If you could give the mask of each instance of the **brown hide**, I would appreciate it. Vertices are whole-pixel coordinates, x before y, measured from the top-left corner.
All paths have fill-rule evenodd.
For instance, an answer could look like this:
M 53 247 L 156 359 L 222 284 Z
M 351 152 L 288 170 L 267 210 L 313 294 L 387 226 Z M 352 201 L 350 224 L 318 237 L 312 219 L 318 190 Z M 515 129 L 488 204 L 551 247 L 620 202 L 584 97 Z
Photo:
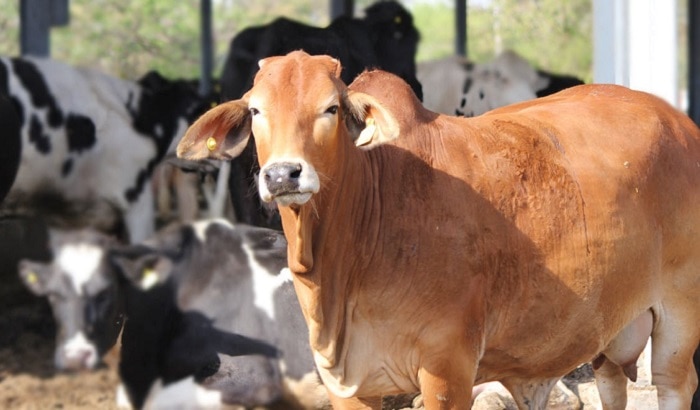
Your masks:
M 261 165 L 261 196 L 278 202 L 289 247 L 288 255 L 320 375 L 333 396 L 366 398 L 421 389 L 427 408 L 468 408 L 472 384 L 497 379 L 520 397 L 597 356 L 635 319 L 652 311 L 654 322 L 652 333 L 655 380 L 662 408 L 688 408 L 696 380 L 691 358 L 700 338 L 700 248 L 700 132 L 688 118 L 654 96 L 611 85 L 580 86 L 534 101 L 508 106 L 471 119 L 442 116 L 424 109 L 401 80 L 381 70 L 363 74 L 347 89 L 339 80 L 336 61 L 299 52 L 264 61 L 253 88 L 243 99 L 214 108 L 194 124 L 180 144 L 178 154 L 184 158 L 231 157 L 253 132 Z M 365 122 L 379 144 L 366 150 L 352 144 Z M 296 169 L 280 189 L 276 172 L 292 163 Z M 220 144 L 208 151 L 204 142 L 212 136 Z

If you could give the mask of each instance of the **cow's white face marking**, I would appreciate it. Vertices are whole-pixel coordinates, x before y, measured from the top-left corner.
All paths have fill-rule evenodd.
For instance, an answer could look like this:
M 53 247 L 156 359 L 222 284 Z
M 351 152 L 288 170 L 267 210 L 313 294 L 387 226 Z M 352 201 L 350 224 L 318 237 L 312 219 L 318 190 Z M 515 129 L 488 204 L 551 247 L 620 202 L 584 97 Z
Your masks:
M 255 257 L 254 253 L 250 246 L 244 243 L 242 247 L 248 258 L 252 273 L 254 300 L 255 306 L 259 308 L 267 314 L 270 319 L 275 320 L 274 305 L 274 291 L 285 283 L 292 280 L 291 273 L 288 268 L 282 269 L 278 275 L 273 275 L 259 263 Z
M 97 349 L 94 344 L 89 341 L 82 331 L 79 331 L 69 339 L 57 350 L 56 365 L 59 368 L 71 368 L 78 369 L 83 368 L 92 369 L 97 365 L 98 359 Z
M 282 206 L 288 206 L 294 204 L 302 205 L 308 201 L 320 188 L 320 182 L 318 174 L 313 165 L 300 158 L 286 157 L 282 157 L 268 163 L 262 167 L 258 177 L 259 192 L 261 199 L 265 202 L 275 201 Z M 298 192 L 282 195 L 273 195 L 269 190 L 265 178 L 265 169 L 277 163 L 286 163 L 284 162 L 300 164 L 302 169 L 298 179 Z
M 83 243 L 78 243 L 63 246 L 56 257 L 57 265 L 67 274 L 71 281 L 77 294 L 82 295 L 84 286 L 96 272 L 99 266 L 104 253 L 103 249 L 95 245 Z

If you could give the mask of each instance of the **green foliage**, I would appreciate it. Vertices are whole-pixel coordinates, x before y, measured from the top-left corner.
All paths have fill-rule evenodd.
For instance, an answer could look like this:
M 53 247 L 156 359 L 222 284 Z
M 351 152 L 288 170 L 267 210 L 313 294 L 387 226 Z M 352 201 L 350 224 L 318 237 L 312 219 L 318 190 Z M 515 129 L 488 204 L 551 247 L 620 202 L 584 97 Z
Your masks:
M 456 21 L 454 13 L 454 8 L 442 3 L 435 3 L 421 2 L 413 5 L 411 12 L 414 18 L 414 23 L 421 33 L 421 41 L 419 45 L 417 56 L 418 61 L 434 59 L 451 55 L 455 53 L 455 33 Z
M 534 65 L 550 71 L 575 75 L 590 81 L 592 77 L 592 0 L 491 0 L 490 4 L 469 6 L 467 16 L 467 47 L 469 59 L 478 62 L 488 61 L 505 49 L 515 50 Z M 431 59 L 447 56 L 454 52 L 455 36 L 455 24 L 454 9 L 451 2 L 444 3 L 424 0 L 413 5 L 413 15 L 423 36 L 419 51 L 418 60 Z
M 572 0 L 563 2 L 559 0 L 493 0 L 493 21 L 499 29 L 497 33 L 501 38 L 503 49 L 513 49 L 537 66 L 552 71 L 577 75 L 590 82 L 592 78 L 592 2 L 588 0 Z
M 154 68 L 169 77 L 197 78 L 200 70 L 199 1 L 143 0 L 70 0 L 70 26 L 51 29 L 51 56 L 72 64 L 95 67 L 117 76 L 134 79 Z M 468 51 L 470 59 L 480 62 L 490 60 L 502 49 L 514 49 L 538 67 L 557 72 L 570 73 L 591 80 L 592 53 L 591 0 L 492 0 L 488 2 L 468 0 L 468 31 Z M 216 76 L 224 61 L 230 40 L 241 30 L 250 26 L 266 23 L 279 16 L 286 16 L 312 25 L 323 26 L 328 24 L 329 0 L 213 0 L 213 28 Z M 453 54 L 455 47 L 455 22 L 453 0 L 415 0 L 403 2 L 411 11 L 421 36 L 417 59 L 422 60 L 437 58 Z M 15 55 L 19 53 L 19 0 L 7 0 L 0 3 L 0 55 Z M 356 15 L 371 4 L 374 0 L 356 0 Z
M 70 6 L 71 16 L 70 26 L 52 29 L 51 42 L 52 56 L 57 59 L 71 62 L 77 65 L 96 67 L 115 75 L 126 78 L 138 78 L 150 69 L 155 69 L 167 76 L 194 77 L 198 71 L 199 57 L 197 51 L 199 47 L 198 24 L 196 2 L 179 2 L 179 7 L 172 7 L 173 3 L 153 0 L 125 0 L 119 1 L 105 0 L 73 1 Z
M 0 34 L 0 55 L 16 55 L 20 53 L 19 40 L 19 1 L 0 1 Z

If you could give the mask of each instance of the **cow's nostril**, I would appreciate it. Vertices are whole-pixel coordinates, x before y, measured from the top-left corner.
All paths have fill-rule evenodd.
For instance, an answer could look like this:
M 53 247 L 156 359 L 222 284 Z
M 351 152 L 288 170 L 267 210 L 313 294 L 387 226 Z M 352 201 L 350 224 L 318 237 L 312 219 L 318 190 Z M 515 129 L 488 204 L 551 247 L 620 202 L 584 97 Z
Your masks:
M 303 168 L 300 163 L 288 162 L 273 163 L 264 170 L 264 182 L 269 192 L 275 195 L 279 194 L 296 192 L 299 188 L 299 182 Z

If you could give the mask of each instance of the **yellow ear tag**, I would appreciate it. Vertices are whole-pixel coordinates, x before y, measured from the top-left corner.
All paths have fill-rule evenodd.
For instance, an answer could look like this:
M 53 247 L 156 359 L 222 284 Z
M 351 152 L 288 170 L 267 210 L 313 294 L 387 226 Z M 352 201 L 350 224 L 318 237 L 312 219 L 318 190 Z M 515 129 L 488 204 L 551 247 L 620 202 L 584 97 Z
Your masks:
M 143 271 L 140 284 L 143 290 L 149 289 L 158 283 L 158 276 L 155 270 L 150 268 L 148 268 Z
M 376 127 L 374 118 L 368 118 L 366 121 L 366 125 L 364 129 L 363 129 L 355 142 L 356 146 L 361 146 L 366 145 L 370 143 L 376 131 Z
M 214 151 L 217 147 L 217 142 L 215 138 L 213 137 L 209 137 L 206 142 L 206 145 L 209 151 Z
M 28 272 L 26 279 L 29 284 L 36 284 L 38 281 L 38 277 L 36 273 L 32 271 L 30 272 Z
M 402 20 L 401 16 L 396 16 L 394 19 L 395 24 L 399 24 L 403 21 Z

